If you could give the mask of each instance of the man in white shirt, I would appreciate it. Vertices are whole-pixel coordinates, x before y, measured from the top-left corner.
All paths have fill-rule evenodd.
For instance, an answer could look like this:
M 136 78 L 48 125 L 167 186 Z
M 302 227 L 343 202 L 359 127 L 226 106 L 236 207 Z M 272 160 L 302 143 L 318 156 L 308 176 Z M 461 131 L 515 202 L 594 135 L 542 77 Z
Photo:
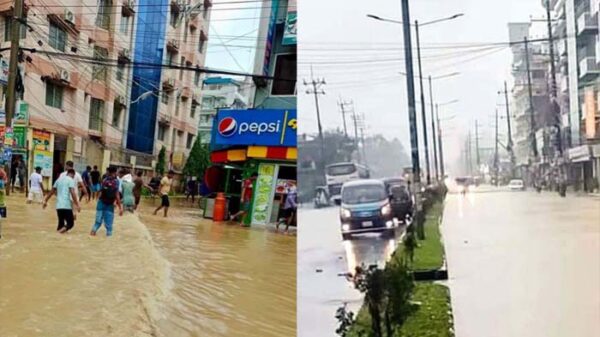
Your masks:
M 81 192 L 82 194 L 82 198 L 87 196 L 87 190 L 84 184 L 83 179 L 80 174 L 79 172 L 75 172 L 75 176 L 72 178 L 75 180 L 76 186 L 76 190 L 78 190 L 80 194 Z M 71 161 L 67 161 L 65 164 L 65 171 L 58 177 L 60 178 L 67 175 L 67 171 L 71 169 L 74 169 L 74 163 Z
M 43 178 L 41 174 L 42 169 L 39 166 L 35 168 L 35 172 L 32 173 L 29 179 L 29 192 L 27 202 L 29 204 L 33 202 L 38 203 L 43 203 L 44 190 L 43 183 Z

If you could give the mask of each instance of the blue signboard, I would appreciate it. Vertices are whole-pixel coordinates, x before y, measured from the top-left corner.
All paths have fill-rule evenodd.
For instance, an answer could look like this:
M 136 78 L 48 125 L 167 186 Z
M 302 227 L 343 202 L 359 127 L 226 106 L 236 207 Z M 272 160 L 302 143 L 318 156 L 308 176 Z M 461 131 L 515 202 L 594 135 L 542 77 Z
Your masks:
M 250 109 L 248 110 L 219 110 L 215 119 L 214 126 L 214 136 L 213 140 L 215 145 L 250 145 L 273 146 L 296 147 L 297 141 L 297 109 Z

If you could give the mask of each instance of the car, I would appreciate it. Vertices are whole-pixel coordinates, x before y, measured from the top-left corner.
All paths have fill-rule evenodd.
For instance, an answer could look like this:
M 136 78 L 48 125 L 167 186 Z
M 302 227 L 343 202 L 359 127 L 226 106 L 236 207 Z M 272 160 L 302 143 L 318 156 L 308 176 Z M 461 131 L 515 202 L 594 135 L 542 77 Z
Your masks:
M 521 179 L 513 179 L 509 182 L 508 186 L 510 190 L 521 190 L 519 191 L 525 190 L 525 186 L 523 180 Z
M 388 194 L 386 190 L 385 185 L 381 180 L 365 179 L 343 183 L 341 194 L 340 220 L 342 237 L 345 241 L 351 239 L 354 234 L 373 233 L 381 233 L 386 237 L 390 238 L 395 236 L 397 224 L 393 220 L 393 215 Z
M 397 219 L 402 223 L 406 223 L 407 219 L 412 218 L 413 212 L 414 202 L 413 197 L 407 187 L 403 185 L 392 185 L 389 191 L 389 196 L 390 204 L 392 208 L 393 217 Z

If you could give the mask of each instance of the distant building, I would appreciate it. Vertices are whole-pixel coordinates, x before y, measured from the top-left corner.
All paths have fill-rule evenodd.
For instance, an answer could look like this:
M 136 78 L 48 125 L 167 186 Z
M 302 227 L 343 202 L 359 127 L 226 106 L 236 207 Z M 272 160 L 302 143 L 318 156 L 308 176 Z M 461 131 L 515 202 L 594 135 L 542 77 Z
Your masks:
M 248 99 L 245 95 L 249 84 L 231 78 L 219 77 L 210 77 L 203 80 L 202 91 L 202 102 L 200 108 L 200 112 L 198 128 L 198 134 L 201 139 L 202 143 L 210 143 L 211 137 L 211 132 L 213 125 L 213 121 L 218 109 L 244 109 L 248 108 Z

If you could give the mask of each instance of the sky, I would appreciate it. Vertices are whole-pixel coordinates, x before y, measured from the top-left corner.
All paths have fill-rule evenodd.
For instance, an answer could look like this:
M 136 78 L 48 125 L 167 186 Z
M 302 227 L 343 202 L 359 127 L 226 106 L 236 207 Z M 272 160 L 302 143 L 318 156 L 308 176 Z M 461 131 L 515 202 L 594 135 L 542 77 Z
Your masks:
M 257 1 L 244 3 L 239 1 L 225 0 L 213 0 L 213 8 L 210 19 L 209 40 L 207 51 L 207 57 L 205 65 L 210 68 L 243 72 L 248 73 L 252 73 L 254 64 L 254 53 L 256 46 L 260 13 L 263 4 Z
M 402 16 L 400 0 L 365 1 L 361 0 L 299 0 L 299 71 L 298 104 L 301 133 L 314 133 L 318 129 L 314 96 L 306 94 L 306 87 L 301 84 L 303 79 L 311 79 L 311 66 L 315 78 L 324 78 L 327 84 L 322 87 L 326 94 L 319 97 L 322 122 L 324 129 L 342 128 L 342 116 L 337 104 L 340 99 L 353 101 L 356 112 L 363 114 L 369 134 L 382 134 L 387 138 L 399 137 L 406 149 L 410 149 L 407 106 L 406 79 L 400 72 L 405 72 L 402 25 L 378 21 L 366 17 L 367 13 L 400 21 Z M 438 76 L 459 72 L 457 76 L 433 81 L 434 101 L 440 103 L 458 99 L 457 103 L 440 107 L 440 119 L 451 118 L 443 123 L 446 162 L 456 161 L 461 150 L 460 145 L 469 129 L 474 129 L 475 119 L 480 123 L 481 147 L 493 147 L 493 117 L 497 104 L 503 103 L 503 97 L 498 95 L 498 91 L 503 89 L 503 80 L 510 80 L 511 53 L 509 49 L 472 44 L 508 41 L 508 22 L 527 22 L 531 18 L 543 18 L 545 13 L 540 0 L 411 0 L 410 5 L 411 22 L 417 19 L 422 22 L 448 17 L 458 13 L 465 13 L 461 18 L 420 27 L 423 76 Z M 429 91 L 425 81 L 426 114 L 430 126 Z M 544 23 L 534 23 L 531 30 L 544 32 Z M 419 82 L 415 80 L 416 100 L 420 101 Z M 415 76 L 417 72 L 416 51 L 413 55 Z M 419 143 L 422 151 L 422 131 L 419 129 Z M 417 104 L 418 122 L 420 126 L 420 104 Z M 502 123 L 499 134 L 505 133 Z M 413 33 L 412 43 L 416 45 Z

